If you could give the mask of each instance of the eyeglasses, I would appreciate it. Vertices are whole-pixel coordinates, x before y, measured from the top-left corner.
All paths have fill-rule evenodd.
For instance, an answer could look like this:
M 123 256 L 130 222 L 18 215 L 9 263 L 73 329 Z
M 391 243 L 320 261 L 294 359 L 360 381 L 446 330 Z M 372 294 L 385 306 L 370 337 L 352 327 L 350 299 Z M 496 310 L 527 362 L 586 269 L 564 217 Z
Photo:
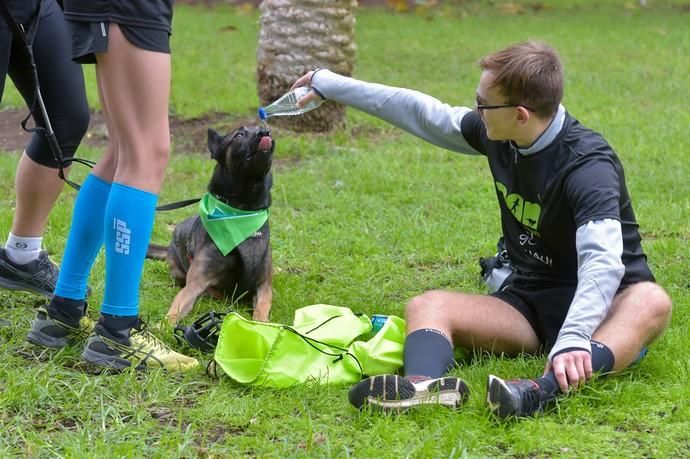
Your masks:
M 513 107 L 523 107 L 529 111 L 536 112 L 533 109 L 522 104 L 482 104 L 478 96 L 475 101 L 475 108 L 479 111 L 487 110 L 504 108 Z

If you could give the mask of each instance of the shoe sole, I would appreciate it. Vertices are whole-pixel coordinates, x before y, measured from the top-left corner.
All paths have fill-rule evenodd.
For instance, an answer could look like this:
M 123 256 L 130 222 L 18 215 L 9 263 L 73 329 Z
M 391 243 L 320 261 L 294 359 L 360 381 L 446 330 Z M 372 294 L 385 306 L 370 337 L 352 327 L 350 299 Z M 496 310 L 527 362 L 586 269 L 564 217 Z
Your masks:
M 38 346 L 57 350 L 66 347 L 69 343 L 66 338 L 55 338 L 48 335 L 31 330 L 27 333 L 26 340 L 32 344 Z
M 28 284 L 16 281 L 12 281 L 5 278 L 0 277 L 0 287 L 10 290 L 17 291 L 25 291 L 44 296 L 48 298 L 52 298 L 53 292 L 28 285 Z
M 492 413 L 499 418 L 504 419 L 511 417 L 514 417 L 518 410 L 514 398 L 510 389 L 503 379 L 489 374 L 487 386 L 487 402 Z
M 81 354 L 82 359 L 88 363 L 98 367 L 105 368 L 116 371 L 121 371 L 131 367 L 131 362 L 125 359 L 118 358 L 117 356 L 111 356 L 91 351 L 87 346 Z M 135 368 L 138 370 L 144 369 L 139 366 Z
M 363 380 L 352 388 L 349 393 L 349 397 L 351 404 L 360 409 L 365 406 L 370 406 L 387 411 L 400 410 L 426 404 L 439 405 L 455 409 L 459 407 L 466 399 L 469 391 L 466 385 L 461 379 L 453 377 L 440 378 L 431 380 L 429 384 L 420 389 L 404 378 L 396 375 L 380 375 Z

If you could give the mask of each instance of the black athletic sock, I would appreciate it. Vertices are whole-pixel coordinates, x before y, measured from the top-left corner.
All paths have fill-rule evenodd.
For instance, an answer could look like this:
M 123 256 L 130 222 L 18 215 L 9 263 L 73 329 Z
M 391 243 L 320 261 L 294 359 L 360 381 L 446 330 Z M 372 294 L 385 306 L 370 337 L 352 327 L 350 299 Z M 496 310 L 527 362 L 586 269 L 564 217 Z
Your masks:
M 46 308 L 49 317 L 73 325 L 78 324 L 81 318 L 86 313 L 86 301 L 66 298 L 58 296 L 53 296 Z
M 437 378 L 443 376 L 454 364 L 454 358 L 453 347 L 450 339 L 441 332 L 433 329 L 419 329 L 409 334 L 406 338 L 403 351 L 404 371 L 406 376 L 423 376 L 431 378 Z
M 559 386 L 554 373 L 555 372 L 551 371 L 540 378 L 535 380 L 542 390 L 554 396 L 559 392 Z
M 613 353 L 605 344 L 592 340 L 591 341 L 591 358 L 593 371 L 604 374 L 611 372 L 614 368 L 615 360 Z M 540 378 L 536 379 L 536 381 L 543 390 L 547 392 L 551 392 L 555 394 L 559 389 L 554 372 L 552 371 Z
M 597 341 L 591 340 L 591 349 L 592 367 L 594 372 L 607 373 L 612 372 L 615 364 L 615 358 L 611 350 L 604 344 Z
M 130 329 L 134 327 L 138 322 L 139 316 L 117 316 L 105 313 L 101 313 L 99 320 L 99 324 L 106 328 L 109 333 L 113 335 L 113 337 L 121 339 L 128 339 Z

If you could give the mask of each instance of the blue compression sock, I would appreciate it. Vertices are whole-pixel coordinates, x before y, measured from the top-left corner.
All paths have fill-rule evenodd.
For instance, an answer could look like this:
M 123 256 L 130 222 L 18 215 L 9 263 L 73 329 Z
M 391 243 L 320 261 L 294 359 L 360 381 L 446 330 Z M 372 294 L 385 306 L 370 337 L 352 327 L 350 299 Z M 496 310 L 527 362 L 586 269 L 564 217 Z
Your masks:
M 106 206 L 111 188 L 111 184 L 92 174 L 89 174 L 83 184 L 76 198 L 69 235 L 67 241 L 55 291 L 55 296 L 75 300 L 84 300 L 86 297 L 88 277 L 94 261 L 103 243 L 103 220 Z
M 118 183 L 113 183 L 105 213 L 105 230 L 106 268 L 105 291 L 101 313 L 117 316 L 138 316 L 139 288 L 145 256 L 153 226 L 158 195 Z

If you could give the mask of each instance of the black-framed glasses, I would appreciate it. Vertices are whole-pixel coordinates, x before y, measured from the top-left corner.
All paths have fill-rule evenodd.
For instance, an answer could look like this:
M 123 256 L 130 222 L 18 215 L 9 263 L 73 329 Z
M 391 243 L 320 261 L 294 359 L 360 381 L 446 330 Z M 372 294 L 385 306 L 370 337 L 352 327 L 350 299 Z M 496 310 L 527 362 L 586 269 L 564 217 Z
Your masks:
M 529 107 L 522 104 L 482 104 L 478 97 L 475 101 L 475 107 L 478 111 L 496 109 L 514 107 L 522 107 L 530 111 L 536 111 Z

